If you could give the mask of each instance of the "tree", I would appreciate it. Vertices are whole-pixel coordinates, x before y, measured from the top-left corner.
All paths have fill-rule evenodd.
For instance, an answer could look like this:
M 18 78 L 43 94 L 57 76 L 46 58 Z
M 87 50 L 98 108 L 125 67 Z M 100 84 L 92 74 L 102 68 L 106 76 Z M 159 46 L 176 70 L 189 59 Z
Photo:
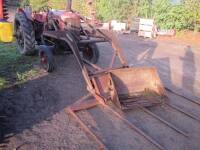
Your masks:
M 113 12 L 113 6 L 112 8 L 111 1 L 109 0 L 97 0 L 97 5 L 96 3 L 97 9 L 97 14 L 98 18 L 104 21 L 107 21 L 113 18 L 113 14 L 112 10 Z
M 137 4 L 139 0 L 96 0 L 97 6 L 97 12 L 98 18 L 103 20 L 106 21 L 114 19 L 121 20 L 121 21 L 126 20 L 138 15 L 137 10 Z
M 48 5 L 49 0 L 29 0 L 30 2 L 31 7 L 32 5 L 33 10 L 38 10 L 43 7 Z
M 28 5 L 30 5 L 30 0 L 23 0 L 20 2 L 20 6 L 23 6 L 21 7 Z
M 188 29 L 197 31 L 200 30 L 200 0 L 183 0 L 177 5 L 170 2 L 173 0 L 94 0 L 96 3 L 96 10 L 98 19 L 105 21 L 109 21 L 115 19 L 115 20 L 124 21 L 131 23 L 134 17 L 153 18 L 156 20 L 156 24 L 161 28 L 166 29 L 172 29 L 183 30 Z M 65 9 L 66 0 L 22 0 L 24 5 L 29 3 L 35 11 L 42 7 L 46 5 L 50 5 L 55 9 Z M 72 7 L 75 11 L 76 10 L 82 14 L 82 15 L 89 16 L 90 12 L 89 14 L 88 0 L 73 0 Z
M 194 31 L 200 31 L 200 0 L 184 0 L 184 4 L 186 8 L 188 11 L 188 15 L 190 16 L 188 22 L 191 26 L 189 27 L 192 29 L 194 29 Z
M 138 5 L 139 9 L 138 8 L 139 14 L 139 16 L 147 18 L 152 18 L 152 7 L 153 3 L 152 5 L 152 0 L 140 0 Z

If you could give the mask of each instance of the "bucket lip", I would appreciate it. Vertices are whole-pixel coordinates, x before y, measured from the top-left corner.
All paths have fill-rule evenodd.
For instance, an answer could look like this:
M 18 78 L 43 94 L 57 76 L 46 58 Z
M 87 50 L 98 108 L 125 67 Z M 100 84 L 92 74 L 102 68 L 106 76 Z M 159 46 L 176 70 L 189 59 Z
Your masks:
M 107 74 L 111 74 L 118 71 L 123 70 L 143 70 L 141 69 L 148 70 L 152 70 L 158 74 L 157 68 L 153 66 L 148 67 L 146 66 L 139 66 L 133 67 L 127 66 L 129 67 L 124 67 L 112 68 L 108 69 L 110 70 L 105 70 L 101 72 L 96 73 L 91 76 L 96 77 L 98 77 L 104 74 L 104 75 Z
M 104 73 L 116 74 L 115 73 L 126 71 L 137 71 L 141 70 L 154 72 L 154 74 L 158 74 L 157 68 L 155 67 L 149 67 L 143 66 L 141 67 L 139 66 L 135 67 L 131 67 L 125 68 L 120 68 L 112 69 Z
M 112 71 L 123 70 L 121 69 L 125 70 L 129 70 L 136 69 L 134 70 L 146 69 L 150 69 L 157 70 L 156 67 L 152 66 L 149 67 L 145 66 L 138 66 L 134 67 L 128 67 L 122 68 L 124 67 L 118 68 L 114 69 L 116 68 L 112 69 L 111 69 L 107 72 L 114 72 Z

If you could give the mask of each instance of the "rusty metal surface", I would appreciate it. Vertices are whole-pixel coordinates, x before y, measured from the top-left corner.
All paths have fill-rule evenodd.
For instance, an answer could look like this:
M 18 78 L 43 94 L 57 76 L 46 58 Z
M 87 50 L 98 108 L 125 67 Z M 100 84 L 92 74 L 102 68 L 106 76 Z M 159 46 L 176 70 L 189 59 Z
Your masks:
M 93 98 L 93 99 L 85 101 L 82 102 L 80 106 L 80 104 L 74 104 L 69 107 L 75 112 L 81 110 L 88 109 L 94 107 L 95 107 L 99 104 L 98 101 Z
M 140 105 L 147 106 L 151 106 L 154 104 L 159 104 L 164 103 L 165 97 L 166 97 L 165 92 L 165 90 L 155 68 L 122 68 L 120 69 L 115 69 L 103 74 L 97 75 L 99 76 L 94 77 L 96 87 L 95 85 L 95 90 L 102 96 L 106 99 L 111 100 L 112 100 L 114 104 L 120 108 L 123 108 Z
M 139 93 L 144 91 L 147 90 L 156 92 L 157 94 L 162 96 L 165 95 L 164 88 L 162 84 L 155 68 L 148 68 L 144 67 L 142 68 L 127 68 L 119 69 L 111 71 L 111 74 L 114 81 L 119 95 L 129 94 L 130 95 L 133 93 Z

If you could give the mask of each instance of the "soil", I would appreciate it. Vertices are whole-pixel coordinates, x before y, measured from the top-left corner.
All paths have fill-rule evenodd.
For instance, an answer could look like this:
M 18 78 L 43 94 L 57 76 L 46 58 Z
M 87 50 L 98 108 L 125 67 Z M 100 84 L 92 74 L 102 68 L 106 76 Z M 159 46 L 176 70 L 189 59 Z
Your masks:
M 15 149 L 22 150 L 27 150 L 31 149 L 36 150 L 60 150 L 65 149 L 70 150 L 85 149 L 89 150 L 98 149 L 97 144 L 84 131 L 77 122 L 66 113 L 65 108 L 83 96 L 87 94 L 86 85 L 74 56 L 70 55 L 65 55 L 56 57 L 57 70 L 51 74 L 45 73 L 23 84 L 0 91 L 0 126 L 1 140 L 0 149 L 5 150 L 11 150 Z M 192 45 L 188 46 L 189 43 L 176 43 L 174 40 L 166 42 L 158 39 L 154 40 L 140 38 L 135 35 L 119 35 L 119 42 L 124 52 L 126 59 L 131 66 L 156 66 L 163 82 L 166 87 L 186 97 L 179 96 L 169 91 L 166 92 L 170 103 L 197 117 L 200 117 L 200 112 L 199 105 L 186 98 L 200 102 L 199 63 L 200 47 Z M 194 150 L 198 150 L 200 146 L 200 125 L 198 121 L 167 105 L 149 108 L 149 110 L 172 124 L 189 135 L 188 138 L 184 136 L 152 116 L 139 109 L 135 109 L 123 112 L 117 109 L 121 115 L 166 149 L 171 150 L 186 150 L 190 149 Z M 78 115 L 83 122 L 98 136 L 108 149 L 141 150 L 145 149 L 152 150 L 159 149 L 140 134 L 132 129 L 109 110 L 101 106 L 89 110 L 79 112 Z M 110 63 L 111 47 L 107 44 L 99 44 L 100 52 L 101 57 L 98 64 L 103 67 Z M 115 65 L 119 65 L 117 61 Z
M 186 31 L 181 33 L 180 33 L 177 35 L 173 37 L 163 36 L 159 36 L 157 39 L 161 41 L 167 41 L 165 42 L 169 41 L 177 43 L 192 45 L 200 46 L 200 32 Z

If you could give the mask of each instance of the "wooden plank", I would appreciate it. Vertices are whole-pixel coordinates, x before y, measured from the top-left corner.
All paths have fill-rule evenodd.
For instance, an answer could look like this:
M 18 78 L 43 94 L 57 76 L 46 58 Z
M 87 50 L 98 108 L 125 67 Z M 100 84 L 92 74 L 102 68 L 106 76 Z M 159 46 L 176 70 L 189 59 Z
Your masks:
M 139 30 L 148 31 L 152 32 L 153 30 L 153 26 L 151 25 L 140 25 L 139 28 Z
M 146 25 L 150 25 L 153 26 L 154 24 L 154 20 L 152 19 L 144 19 L 140 18 L 140 24 Z
M 138 36 L 149 37 L 147 38 L 152 38 L 152 32 L 146 31 L 139 31 L 138 34 Z
M 138 36 L 141 36 L 150 38 L 154 37 L 155 33 L 154 35 L 154 20 L 152 19 L 145 19 L 141 18 L 139 24 L 139 29 Z

